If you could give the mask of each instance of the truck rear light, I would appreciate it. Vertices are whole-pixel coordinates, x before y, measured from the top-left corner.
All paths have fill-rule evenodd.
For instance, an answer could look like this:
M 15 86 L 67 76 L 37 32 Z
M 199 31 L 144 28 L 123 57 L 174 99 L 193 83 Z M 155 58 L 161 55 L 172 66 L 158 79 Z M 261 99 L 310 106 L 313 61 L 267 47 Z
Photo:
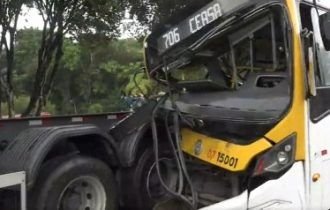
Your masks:
M 266 174 L 276 174 L 282 172 L 292 166 L 295 160 L 296 135 L 295 134 L 286 138 L 285 140 L 278 144 L 268 151 L 260 156 L 257 161 L 257 163 L 254 171 L 253 176 L 258 176 Z

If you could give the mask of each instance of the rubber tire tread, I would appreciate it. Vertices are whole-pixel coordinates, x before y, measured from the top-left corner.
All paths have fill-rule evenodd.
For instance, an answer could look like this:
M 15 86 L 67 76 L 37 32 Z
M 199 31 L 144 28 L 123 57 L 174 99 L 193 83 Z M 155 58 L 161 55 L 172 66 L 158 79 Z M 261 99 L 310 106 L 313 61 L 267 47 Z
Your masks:
M 92 176 L 98 178 L 102 183 L 107 195 L 106 210 L 117 210 L 118 208 L 116 185 L 115 179 L 112 171 L 106 164 L 99 160 L 94 158 L 77 155 L 71 155 L 69 156 L 63 156 L 51 160 L 42 166 L 34 187 L 30 190 L 28 198 L 28 210 L 57 210 L 57 204 L 61 193 L 67 184 L 80 176 Z
M 148 195 L 145 182 L 146 180 L 148 170 L 155 161 L 154 156 L 153 148 L 148 147 L 138 156 L 139 158 L 134 166 L 129 168 L 124 169 L 121 171 L 120 190 L 124 190 L 121 193 L 124 199 L 125 203 L 122 204 L 130 210 L 151 210 L 156 203 Z M 160 158 L 165 157 L 167 158 L 171 156 L 168 151 L 167 147 L 160 146 L 160 148 L 164 148 L 160 152 Z
M 40 150 L 46 150 L 51 148 L 53 141 L 49 142 L 45 140 L 55 136 L 62 133 L 61 139 L 63 139 L 67 136 L 75 136 L 81 133 L 82 135 L 90 130 L 94 131 L 95 127 L 87 125 L 70 125 L 68 126 L 44 127 L 40 127 L 27 129 L 21 132 L 15 139 L 11 141 L 8 147 L 1 153 L 0 172 L 1 174 L 23 171 L 27 172 L 27 183 L 30 184 L 35 175 L 35 172 L 40 168 L 36 168 L 34 164 L 38 163 L 38 161 L 42 161 L 42 156 L 40 160 L 36 160 L 36 153 L 40 153 Z

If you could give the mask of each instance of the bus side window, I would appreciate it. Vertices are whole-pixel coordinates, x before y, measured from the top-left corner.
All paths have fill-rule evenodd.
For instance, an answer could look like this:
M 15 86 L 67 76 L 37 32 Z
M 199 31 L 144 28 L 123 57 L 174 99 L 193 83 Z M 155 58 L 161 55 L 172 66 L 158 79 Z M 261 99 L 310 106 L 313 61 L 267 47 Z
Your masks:
M 311 12 L 311 7 L 306 5 L 302 4 L 300 8 L 301 17 L 302 27 L 304 33 L 310 33 L 314 34 L 312 21 Z M 316 65 L 315 72 L 316 87 L 317 86 L 319 87 L 322 86 L 321 74 L 320 69 L 318 65 L 318 61 L 314 64 Z M 305 62 L 307 67 L 309 64 L 309 60 L 308 56 L 309 52 L 308 53 L 309 47 L 313 47 L 313 41 L 308 42 L 310 43 L 305 42 L 304 44 L 304 48 Z
M 319 16 L 320 12 L 321 14 L 325 13 L 320 11 L 318 13 L 315 8 L 311 8 L 311 16 L 313 28 L 315 42 L 316 44 L 316 54 L 317 62 L 319 69 L 319 71 L 320 81 L 318 85 L 322 87 L 330 87 L 330 51 L 327 51 L 325 48 L 322 36 L 321 34 Z

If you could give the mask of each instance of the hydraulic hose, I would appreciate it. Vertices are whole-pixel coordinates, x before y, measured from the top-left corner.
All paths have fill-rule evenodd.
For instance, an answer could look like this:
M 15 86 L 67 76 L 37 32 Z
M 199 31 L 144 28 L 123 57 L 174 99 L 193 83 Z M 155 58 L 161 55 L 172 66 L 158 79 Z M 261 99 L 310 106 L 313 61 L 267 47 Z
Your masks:
M 188 172 L 184 156 L 182 150 L 180 149 L 181 147 L 180 145 L 181 141 L 180 128 L 179 117 L 178 113 L 174 113 L 173 120 L 174 125 L 175 141 L 176 144 L 178 149 L 178 154 L 181 165 L 181 167 L 183 171 L 183 173 L 189 186 L 192 194 L 193 205 L 195 209 L 197 209 L 198 201 L 198 195 L 194 188 L 193 184 Z
M 155 158 L 156 168 L 157 173 L 160 183 L 165 190 L 172 196 L 181 200 L 188 205 L 188 207 L 192 210 L 196 210 L 196 209 L 192 203 L 185 197 L 181 194 L 179 194 L 171 190 L 165 183 L 162 177 L 160 168 L 159 157 L 159 149 L 158 147 L 159 143 L 157 127 L 156 121 L 155 117 L 156 118 L 157 111 L 158 111 L 161 104 L 163 104 L 167 97 L 163 97 L 157 104 L 154 109 L 152 113 L 151 122 L 152 133 L 153 139 L 153 146 Z
M 181 165 L 178 154 L 178 150 L 174 143 L 171 132 L 170 131 L 168 119 L 169 117 L 169 112 L 168 112 L 165 119 L 165 123 L 166 129 L 167 137 L 169 141 L 176 163 L 179 175 L 179 179 L 178 194 L 182 194 L 183 191 L 184 179 L 182 171 Z

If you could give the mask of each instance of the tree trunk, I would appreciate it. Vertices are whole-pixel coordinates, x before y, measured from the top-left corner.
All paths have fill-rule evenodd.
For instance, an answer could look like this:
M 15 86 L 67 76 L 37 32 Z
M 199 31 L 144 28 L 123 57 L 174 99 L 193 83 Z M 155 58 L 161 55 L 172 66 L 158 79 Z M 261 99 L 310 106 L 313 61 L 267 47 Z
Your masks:
M 6 96 L 7 104 L 8 114 L 9 118 L 11 118 L 15 117 L 14 104 L 14 95 L 12 91 L 8 91 L 8 93 L 6 93 L 7 97 Z
M 29 116 L 34 112 L 36 111 L 37 105 L 38 100 L 40 99 L 44 82 L 43 82 L 47 69 L 46 65 L 44 64 L 45 60 L 44 57 L 44 49 L 40 49 L 39 52 L 39 60 L 35 78 L 33 91 L 31 94 L 29 103 L 26 109 L 23 113 L 22 116 L 24 117 Z
M 34 88 L 31 94 L 30 101 L 26 109 L 23 114 L 23 116 L 30 115 L 33 111 L 35 115 L 40 115 L 41 112 L 46 104 L 47 99 L 51 91 L 56 73 L 57 73 L 63 53 L 62 51 L 64 35 L 69 26 L 68 25 L 75 11 L 78 6 L 78 0 L 74 0 L 72 5 L 70 1 L 59 0 L 55 1 L 45 1 L 48 2 L 44 5 L 42 0 L 36 0 L 37 6 L 40 13 L 44 21 L 43 35 L 42 36 L 41 44 L 38 55 L 38 66 L 34 83 Z M 68 18 L 64 24 L 64 16 L 66 9 L 70 5 L 69 13 L 68 15 L 70 20 L 69 22 Z
M 23 117 L 30 116 L 33 112 L 35 116 L 38 112 L 37 107 L 38 109 L 38 102 L 39 100 L 43 100 L 43 90 L 46 83 L 46 78 L 48 69 L 52 61 L 52 59 L 54 51 L 51 47 L 53 45 L 52 41 L 48 38 L 47 40 L 43 38 L 43 39 L 46 43 L 42 44 L 42 46 L 39 50 L 38 54 L 38 65 L 35 78 L 33 91 L 31 94 L 30 100 L 28 105 L 26 109 L 22 115 Z M 43 36 L 47 36 L 46 32 Z
M 26 117 L 31 115 L 34 110 L 35 112 L 36 106 L 37 108 L 37 103 L 41 95 L 41 88 L 42 90 L 41 83 L 42 79 L 44 76 L 46 69 L 45 71 L 44 63 L 46 54 L 47 44 L 47 35 L 48 37 L 47 30 L 47 25 L 49 20 L 48 19 L 44 19 L 43 32 L 42 34 L 41 45 L 38 52 L 38 64 L 35 77 L 33 90 L 30 96 L 30 100 L 28 105 L 25 110 L 22 114 L 22 117 Z
M 58 33 L 56 39 L 58 40 L 55 42 L 57 47 L 53 66 L 47 78 L 43 89 L 42 88 L 42 93 L 40 98 L 39 99 L 38 106 L 36 114 L 37 116 L 40 115 L 43 109 L 43 107 L 45 107 L 50 93 L 53 86 L 55 76 L 58 70 L 62 56 L 63 56 L 63 37 L 62 33 Z
M 31 94 L 29 103 L 26 109 L 22 114 L 22 117 L 30 116 L 36 109 L 37 107 L 37 103 L 41 96 L 42 88 L 42 81 L 44 77 L 45 73 L 45 68 L 43 64 L 39 64 L 37 69 L 36 76 L 35 78 L 33 91 Z
M 63 13 L 65 8 L 64 6 L 64 2 L 65 1 L 61 0 L 57 2 L 56 6 L 58 10 L 58 15 L 55 19 L 55 21 L 51 23 L 51 30 L 49 30 L 49 35 L 51 42 L 48 43 L 48 47 L 47 51 L 50 59 L 50 61 L 54 61 L 52 66 L 50 62 L 46 64 L 47 67 L 45 76 L 41 91 L 39 100 L 37 104 L 38 106 L 36 111 L 36 115 L 40 115 L 47 102 L 49 94 L 52 88 L 55 76 L 58 70 L 63 53 L 62 47 L 63 47 L 64 32 L 63 23 Z M 55 31 L 56 25 L 58 26 L 56 33 Z
M 2 55 L 4 44 L 6 40 L 6 31 L 3 26 L 3 28 L 2 29 L 0 41 L 0 56 Z M 2 119 L 2 104 L 3 90 L 2 92 L 3 88 L 3 80 L 0 78 L 0 119 Z M 0 69 L 0 76 L 1 78 L 1 70 L 3 69 Z M 0 4 L 1 6 L 1 2 Z
M 9 32 L 10 32 L 10 44 L 9 42 L 10 47 L 8 49 L 8 45 L 6 45 L 7 57 L 7 70 L 6 81 L 7 85 L 6 92 L 7 105 L 9 118 L 11 118 L 15 116 L 14 103 L 14 91 L 12 78 L 14 66 L 14 62 L 15 56 L 14 52 L 15 48 L 14 44 L 15 40 L 15 33 L 16 29 L 15 28 L 11 28 Z
M 0 47 L 2 51 L 4 45 L 5 48 L 7 68 L 6 79 L 2 81 L 1 87 L 3 87 L 5 97 L 7 101 L 7 105 L 9 118 L 15 117 L 14 100 L 13 74 L 14 67 L 15 55 L 15 43 L 17 27 L 18 22 L 23 2 L 24 1 L 20 1 L 16 4 L 10 6 L 9 1 L 3 3 L 8 6 L 1 8 L 1 15 L 2 17 L 1 22 L 2 30 L 1 39 L 1 43 Z M 2 3 L 1 6 L 5 6 Z

